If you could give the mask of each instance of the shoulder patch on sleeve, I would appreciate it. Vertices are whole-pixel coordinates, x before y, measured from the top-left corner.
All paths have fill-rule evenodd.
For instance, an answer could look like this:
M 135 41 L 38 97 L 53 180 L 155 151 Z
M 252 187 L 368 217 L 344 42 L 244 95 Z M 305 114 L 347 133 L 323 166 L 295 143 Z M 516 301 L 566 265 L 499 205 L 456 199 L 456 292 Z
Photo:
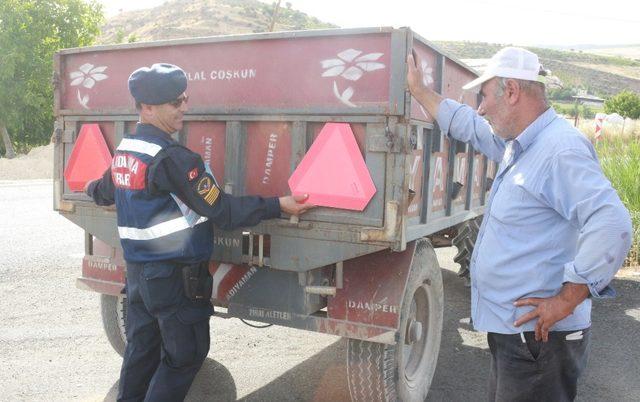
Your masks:
M 188 172 L 188 180 L 191 181 L 195 179 L 198 175 L 198 170 L 199 169 L 195 168 Z
M 180 182 L 198 182 L 205 172 L 205 167 L 200 155 L 181 145 L 170 145 L 163 150 L 172 161 L 175 166 L 175 169 L 173 173 L 174 177 Z
M 220 191 L 214 182 L 212 177 L 207 174 L 205 174 L 198 180 L 195 187 L 198 193 L 209 205 L 213 205 L 219 197 Z

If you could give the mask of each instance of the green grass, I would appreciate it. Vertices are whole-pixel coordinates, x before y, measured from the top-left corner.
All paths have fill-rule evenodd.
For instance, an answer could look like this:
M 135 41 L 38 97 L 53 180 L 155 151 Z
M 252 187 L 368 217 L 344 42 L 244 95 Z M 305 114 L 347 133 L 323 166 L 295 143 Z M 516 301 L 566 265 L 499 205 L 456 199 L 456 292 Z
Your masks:
M 560 101 L 552 100 L 551 103 L 553 107 L 558 114 L 571 116 L 575 116 L 576 110 L 576 106 L 575 102 Z M 589 119 L 593 119 L 596 113 L 603 112 L 604 108 L 602 105 L 597 106 L 578 104 L 577 108 L 580 118 Z
M 633 226 L 633 242 L 631 251 L 627 260 L 627 265 L 639 266 L 640 239 L 640 142 L 634 138 L 613 137 L 600 141 L 596 145 L 596 149 L 598 153 L 603 171 L 617 191 L 622 201 L 630 212 Z

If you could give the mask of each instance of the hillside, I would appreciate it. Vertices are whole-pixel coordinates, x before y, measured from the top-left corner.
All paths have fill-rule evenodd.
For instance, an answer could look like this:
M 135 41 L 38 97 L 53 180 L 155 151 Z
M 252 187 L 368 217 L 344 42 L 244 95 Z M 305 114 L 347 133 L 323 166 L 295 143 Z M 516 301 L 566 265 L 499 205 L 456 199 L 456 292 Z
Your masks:
M 629 89 L 640 93 L 640 61 L 616 56 L 598 55 L 584 52 L 566 51 L 532 47 L 527 48 L 538 54 L 544 67 L 549 70 L 562 81 L 563 85 L 586 88 L 591 93 L 606 97 L 617 93 L 624 89 Z M 440 41 L 435 43 L 444 50 L 461 59 L 487 59 L 505 45 L 501 44 L 491 44 L 478 42 Z
M 272 20 L 273 6 L 254 0 L 169 0 L 160 6 L 152 8 L 121 13 L 110 19 L 102 29 L 102 34 L 97 43 L 108 44 L 129 42 L 209 36 L 225 34 L 236 34 L 268 31 Z M 295 30 L 338 27 L 287 7 L 283 1 L 279 11 L 274 30 Z
M 640 43 L 635 45 L 618 45 L 610 46 L 602 45 L 598 46 L 592 45 L 582 45 L 570 47 L 563 47 L 562 50 L 570 50 L 608 56 L 616 56 L 639 60 L 640 60 Z
M 262 32 L 268 31 L 272 22 L 273 6 L 256 0 L 169 0 L 158 7 L 121 13 L 109 19 L 103 28 L 98 43 L 107 44 L 209 36 L 217 35 Z M 640 60 L 616 56 L 598 55 L 580 50 L 568 51 L 540 48 L 529 48 L 540 56 L 543 65 L 559 78 L 564 86 L 578 87 L 586 89 L 593 94 L 605 97 L 613 95 L 624 89 L 640 92 Z M 274 31 L 326 28 L 337 28 L 333 24 L 320 21 L 314 17 L 290 8 L 290 3 L 281 2 Z M 460 59 L 487 59 L 505 45 L 474 42 L 435 42 L 440 47 Z

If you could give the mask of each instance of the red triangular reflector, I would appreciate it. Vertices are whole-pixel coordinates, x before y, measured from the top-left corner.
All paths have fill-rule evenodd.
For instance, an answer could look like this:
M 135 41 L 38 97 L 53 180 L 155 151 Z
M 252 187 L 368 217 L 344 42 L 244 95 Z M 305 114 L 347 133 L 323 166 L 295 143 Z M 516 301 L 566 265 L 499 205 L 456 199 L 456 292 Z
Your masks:
M 357 210 L 362 211 L 376 192 L 373 182 L 349 124 L 341 123 L 326 123 L 316 139 L 288 181 L 289 187 L 294 195 L 309 194 L 308 202 L 320 206 Z
M 83 124 L 70 156 L 64 172 L 64 176 L 68 186 L 73 191 L 82 191 L 87 182 L 101 177 L 105 171 L 111 164 L 112 156 L 102 134 L 98 124 Z

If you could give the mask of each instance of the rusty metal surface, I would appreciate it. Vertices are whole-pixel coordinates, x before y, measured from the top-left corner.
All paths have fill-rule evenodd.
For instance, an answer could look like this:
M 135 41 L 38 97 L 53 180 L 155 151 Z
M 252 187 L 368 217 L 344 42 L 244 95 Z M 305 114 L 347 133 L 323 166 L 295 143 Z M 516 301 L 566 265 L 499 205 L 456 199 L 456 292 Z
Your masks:
M 185 124 L 185 130 L 187 133 L 185 145 L 202 156 L 204 162 L 210 166 L 215 177 L 220 182 L 225 176 L 224 166 L 225 134 L 226 126 L 225 122 L 215 121 L 190 121 Z
M 116 296 L 121 295 L 124 288 L 124 284 L 109 282 L 101 281 L 92 279 L 82 278 L 78 278 L 76 281 L 76 286 L 78 289 L 96 292 L 98 293 Z
M 232 314 L 235 317 L 277 325 L 340 336 L 348 338 L 367 340 L 367 341 L 390 344 L 396 344 L 396 328 L 383 327 L 345 320 L 340 320 L 319 316 L 298 314 L 261 307 L 250 307 L 242 305 L 230 304 L 229 309 Z
M 381 242 L 392 242 L 396 240 L 400 227 L 401 221 L 398 219 L 399 215 L 399 207 L 398 203 L 394 201 L 389 201 L 386 206 L 385 211 L 386 218 L 384 227 L 379 229 L 377 228 L 369 228 L 365 227 L 360 230 L 360 239 L 364 242 L 370 242 L 374 241 Z
M 397 29 L 341 30 L 186 40 L 62 51 L 57 57 L 60 141 L 56 141 L 56 171 L 60 171 L 73 148 L 76 134 L 84 124 L 99 124 L 111 151 L 126 132 L 133 132 L 137 118 L 125 86 L 129 70 L 163 55 L 163 61 L 175 62 L 186 68 L 190 81 L 190 109 L 177 140 L 201 155 L 209 163 L 218 182 L 228 193 L 277 196 L 289 193 L 287 180 L 324 124 L 336 121 L 349 123 L 378 191 L 362 213 L 318 207 L 294 223 L 285 218 L 264 222 L 250 229 L 252 235 L 270 235 L 270 255 L 259 257 L 247 255 L 244 233 L 216 231 L 214 260 L 236 264 L 252 262 L 287 271 L 304 272 L 388 248 L 401 252 L 409 241 L 433 233 L 481 213 L 488 185 L 483 173 L 492 174 L 493 168 L 474 156 L 469 148 L 459 149 L 441 133 L 406 92 L 406 53 L 415 46 L 431 73 L 434 87 L 449 96 L 460 96 L 455 88 L 476 74 L 407 29 Z M 84 194 L 70 192 L 63 179 L 55 181 L 54 204 L 69 219 L 114 247 L 118 247 L 114 210 L 95 207 Z M 454 200 L 451 196 L 457 182 L 463 186 Z M 242 69 L 256 69 L 256 76 L 243 74 Z M 461 99 L 473 105 L 478 97 Z M 224 70 L 224 80 L 216 74 Z
M 327 310 L 330 318 L 392 328 L 396 328 L 399 324 L 399 316 L 404 289 L 412 260 L 415 243 L 410 243 L 404 252 L 398 253 L 387 250 L 350 260 L 344 262 L 343 281 L 343 288 L 339 289 L 335 297 L 329 298 Z
M 417 67 L 422 71 L 424 78 L 424 82 L 428 85 L 433 85 L 441 79 L 440 74 L 437 68 L 437 61 L 438 53 L 431 48 L 414 40 L 413 47 L 420 61 L 420 65 Z M 411 102 L 411 116 L 412 118 L 428 122 L 434 122 L 434 116 L 430 116 L 426 110 L 412 97 Z
M 107 50 L 103 48 L 87 49 L 78 53 L 62 53 L 59 94 L 60 100 L 59 110 L 72 111 L 94 110 L 101 111 L 133 109 L 133 102 L 127 91 L 127 76 L 138 67 L 159 62 L 166 62 L 180 65 L 188 75 L 190 103 L 194 110 L 203 110 L 221 108 L 229 110 L 248 110 L 260 108 L 312 110 L 321 106 L 352 113 L 361 105 L 380 112 L 390 111 L 389 93 L 391 50 L 391 35 L 388 31 L 367 34 L 324 36 L 320 39 L 307 36 L 263 39 L 246 38 L 234 41 L 213 41 L 169 42 L 152 46 L 116 46 Z
M 228 307 L 230 314 L 234 315 L 234 308 L 241 306 L 253 308 L 265 308 L 278 313 L 274 315 L 281 317 L 296 314 L 306 316 L 321 310 L 326 304 L 326 299 L 316 294 L 310 294 L 304 291 L 306 286 L 323 286 L 330 282 L 333 271 L 330 267 L 326 267 L 303 273 L 269 269 L 243 264 L 226 264 L 211 261 L 209 268 L 213 279 L 213 291 L 212 298 L 215 305 Z
M 94 291 L 100 293 L 114 295 L 120 295 L 124 287 L 126 274 L 126 268 L 121 249 L 108 244 L 95 237 L 88 235 L 85 242 L 88 253 L 82 258 L 82 277 L 78 278 L 76 282 L 76 286 L 81 289 Z
M 449 167 L 449 152 L 450 142 L 447 138 L 442 138 L 440 143 L 442 144 L 441 151 L 432 153 L 430 160 L 433 163 L 431 171 L 433 175 L 433 182 L 434 182 L 432 203 L 431 208 L 432 212 L 442 211 L 445 209 L 447 201 L 447 194 L 449 178 L 451 174 Z
M 394 343 L 404 290 L 412 259 L 415 243 L 411 242 L 406 251 L 399 253 L 385 250 L 344 261 L 341 281 L 333 266 L 300 273 L 262 268 L 246 265 L 223 264 L 212 260 L 209 267 L 214 282 L 212 298 L 214 305 L 228 308 L 228 316 L 244 318 L 279 325 L 383 343 Z M 91 238 L 91 254 L 83 258 L 82 277 L 77 280 L 77 286 L 82 289 L 113 295 L 119 295 L 124 286 L 125 268 L 121 250 L 95 238 Z M 309 287 L 335 287 L 335 296 L 326 297 L 306 292 Z
M 393 334 L 397 329 L 404 290 L 413 255 L 415 244 L 411 244 L 403 253 L 395 253 L 388 250 L 370 254 L 343 262 L 342 287 L 336 286 L 334 267 L 330 266 L 310 272 L 297 274 L 289 272 L 263 269 L 254 266 L 211 263 L 210 269 L 214 282 L 212 299 L 215 305 L 227 307 L 229 315 L 274 324 L 387 343 L 394 342 Z M 308 286 L 334 286 L 336 295 L 325 297 L 304 292 Z M 320 310 L 326 305 L 326 313 Z
M 278 196 L 290 192 L 287 181 L 290 175 L 291 139 L 292 124 L 285 122 L 252 122 L 247 125 L 247 134 L 246 157 L 244 163 L 248 172 L 253 172 L 245 178 L 245 193 L 266 196 Z
M 378 34 L 389 34 L 398 30 L 392 27 L 386 27 L 374 27 L 339 29 L 327 29 L 257 33 L 215 36 L 194 38 L 162 40 L 146 42 L 137 42 L 125 44 L 111 45 L 102 45 L 90 47 L 63 49 L 57 53 L 62 55 L 77 54 L 98 51 L 105 51 L 158 47 L 212 43 L 235 42 L 252 40 L 256 41 L 263 40 L 301 38 L 322 38 L 336 36 L 348 36 Z

